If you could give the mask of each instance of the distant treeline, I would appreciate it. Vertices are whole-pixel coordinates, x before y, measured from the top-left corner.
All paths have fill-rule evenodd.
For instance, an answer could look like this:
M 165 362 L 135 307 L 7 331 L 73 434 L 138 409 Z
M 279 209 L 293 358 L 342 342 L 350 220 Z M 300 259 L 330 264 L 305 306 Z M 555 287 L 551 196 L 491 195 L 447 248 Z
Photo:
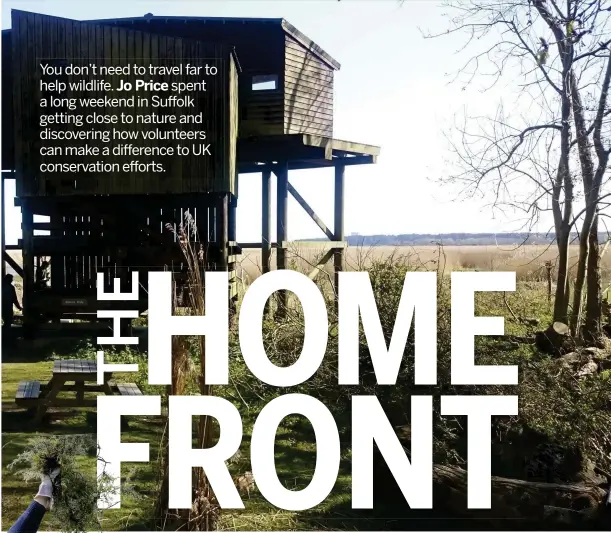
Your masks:
M 380 235 L 352 235 L 345 237 L 350 246 L 425 246 L 439 243 L 449 246 L 488 245 L 550 244 L 556 240 L 553 232 L 548 234 L 538 233 L 465 233 Z M 607 241 L 607 234 L 600 234 L 600 242 Z M 578 236 L 575 232 L 573 240 L 577 240 Z M 317 241 L 324 241 L 324 239 L 307 239 Z

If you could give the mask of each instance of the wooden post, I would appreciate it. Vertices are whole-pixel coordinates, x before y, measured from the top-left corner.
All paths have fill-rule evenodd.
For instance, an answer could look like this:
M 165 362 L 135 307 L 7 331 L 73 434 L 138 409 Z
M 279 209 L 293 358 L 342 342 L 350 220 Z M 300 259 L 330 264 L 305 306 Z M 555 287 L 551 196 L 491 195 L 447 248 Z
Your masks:
M 277 235 L 276 239 L 277 243 L 277 270 L 286 269 L 286 250 L 284 247 L 287 240 L 287 225 L 288 219 L 287 215 L 288 199 L 288 164 L 285 162 L 279 166 L 276 172 L 277 180 Z M 288 302 L 288 295 L 286 291 L 278 291 L 278 300 L 277 317 L 281 319 L 286 317 L 287 306 Z
M 22 206 L 22 237 L 23 247 L 22 252 L 24 276 L 23 281 L 23 294 L 22 298 L 23 316 L 23 327 L 24 337 L 31 338 L 35 322 L 34 310 L 32 306 L 31 298 L 34 290 L 34 266 L 33 243 L 33 212 L 30 204 L 27 200 L 23 199 Z
M 335 192 L 334 215 L 334 231 L 335 241 L 344 241 L 344 187 L 345 165 L 340 163 L 335 165 Z M 344 268 L 344 258 L 345 248 L 337 248 L 334 253 L 335 289 L 336 299 L 339 293 L 339 274 Z
M 5 189 L 5 173 L 0 174 L 0 189 L 1 187 L 0 194 L 2 204 L 0 207 L 0 220 L 1 246 L 0 244 L 2 258 L 1 263 L 1 270 L 2 278 L 3 280 L 6 273 L 6 264 L 4 258 L 6 249 L 5 236 L 5 210 L 6 206 Z
M 208 229 L 209 233 L 208 238 L 208 243 L 212 243 L 216 242 L 216 213 L 217 207 L 212 203 L 208 210 L 208 218 L 209 216 L 208 225 Z
M 229 207 L 228 194 L 221 194 L 217 200 L 216 217 L 216 242 L 220 251 L 219 262 L 220 270 L 228 270 L 228 217 Z
M 54 291 L 60 291 L 63 287 L 63 256 L 56 254 L 52 254 L 50 257 L 50 276 L 51 274 L 50 285 Z M 58 229 L 61 225 L 62 217 L 57 215 L 57 209 L 54 205 L 54 209 L 49 218 L 51 225 L 50 236 L 60 239 L 64 232 Z
M 263 274 L 270 271 L 271 245 L 271 239 L 270 235 L 271 227 L 271 170 L 267 167 L 262 174 L 262 270 Z
M 204 248 L 204 254 L 205 252 L 204 261 L 205 265 L 208 265 L 209 237 L 209 217 L 208 212 L 209 208 L 208 201 L 208 196 L 200 198 L 196 207 L 197 221 L 197 229 L 199 241 Z
M 268 167 L 262 171 L 262 230 L 261 249 L 262 273 L 264 274 L 270 271 L 271 267 L 271 226 L 272 222 L 271 217 L 271 169 Z M 270 300 L 268 299 L 264 308 L 264 317 L 271 318 L 271 314 Z
M 237 196 L 232 194 L 229 202 L 228 225 L 228 240 L 235 242 L 237 239 L 236 221 L 237 209 Z

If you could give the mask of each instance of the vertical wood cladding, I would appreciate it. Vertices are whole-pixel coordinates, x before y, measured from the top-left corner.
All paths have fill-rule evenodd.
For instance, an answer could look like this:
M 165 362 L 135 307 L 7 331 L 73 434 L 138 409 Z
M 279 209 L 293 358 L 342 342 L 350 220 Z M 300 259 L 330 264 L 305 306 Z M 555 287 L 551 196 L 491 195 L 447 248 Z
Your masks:
M 13 112 L 13 92 L 12 69 L 12 51 L 11 34 L 10 30 L 2 30 L 2 43 L 0 69 L 1 74 L 1 92 L 2 96 L 1 109 L 2 122 L 1 126 L 2 130 L 1 141 L 1 170 L 14 170 L 14 152 L 15 148 L 14 139 Z
M 177 36 L 209 42 L 221 42 L 235 47 L 241 68 L 240 81 L 240 136 L 279 135 L 293 133 L 306 133 L 327 136 L 333 136 L 333 69 L 313 52 L 285 32 L 279 21 L 262 21 L 258 19 L 218 19 L 166 17 L 155 17 L 151 19 L 116 19 L 107 23 L 159 34 Z M 278 75 L 278 86 L 276 90 L 252 91 L 253 76 Z
M 286 34 L 285 41 L 284 103 L 284 134 L 304 133 L 332 137 L 333 131 L 333 78 L 334 70 L 290 36 Z
M 12 59 L 14 130 L 18 196 L 74 195 L 81 194 L 170 194 L 209 192 L 234 192 L 236 128 L 233 124 L 237 110 L 237 95 L 230 88 L 236 84 L 237 72 L 231 48 L 223 44 L 211 44 L 174 37 L 157 35 L 116 26 L 108 26 L 13 10 L 12 15 Z M 54 161 L 40 155 L 40 89 L 41 73 L 39 63 L 43 60 L 58 65 L 74 63 L 122 66 L 137 59 L 141 63 L 174 65 L 184 61 L 197 66 L 212 65 L 219 67 L 216 77 L 206 77 L 206 91 L 195 98 L 195 106 L 191 108 L 172 108 L 178 117 L 187 110 L 192 114 L 203 113 L 203 124 L 197 126 L 207 132 L 205 144 L 210 143 L 212 156 L 169 156 L 162 159 L 144 156 L 132 158 L 145 163 L 154 159 L 162 161 L 167 171 L 163 173 L 101 173 L 77 175 L 65 173 L 40 173 L 40 163 Z M 103 92 L 74 93 L 68 89 L 61 97 L 104 97 Z M 146 76 L 147 80 L 172 82 L 183 80 L 175 75 Z M 97 113 L 111 114 L 122 111 L 127 114 L 136 114 L 134 109 L 96 108 Z M 150 140 L 140 146 L 167 146 L 170 142 L 163 140 Z M 164 129 L 193 129 L 193 124 L 160 126 Z M 139 95 L 150 98 L 155 94 L 162 97 L 172 94 L 138 91 Z M 140 132 L 148 127 L 134 124 L 122 127 Z M 119 76 L 106 77 L 117 89 Z M 65 76 L 62 81 L 78 81 L 83 77 Z M 112 148 L 120 142 L 114 140 L 107 145 Z M 93 158 L 111 160 L 109 156 Z M 128 81 L 135 82 L 133 73 Z M 192 141 L 180 143 L 190 146 Z M 93 162 L 84 158 L 82 162 Z
M 240 66 L 239 96 L 240 108 L 239 112 L 240 136 L 279 135 L 284 134 L 284 105 L 283 84 L 285 32 L 278 23 L 270 22 L 261 22 L 257 19 L 251 20 L 213 19 L 159 17 L 149 19 L 121 19 L 109 20 L 107 24 L 163 35 L 219 43 L 235 48 Z M 278 74 L 278 89 L 274 91 L 252 91 L 252 76 Z

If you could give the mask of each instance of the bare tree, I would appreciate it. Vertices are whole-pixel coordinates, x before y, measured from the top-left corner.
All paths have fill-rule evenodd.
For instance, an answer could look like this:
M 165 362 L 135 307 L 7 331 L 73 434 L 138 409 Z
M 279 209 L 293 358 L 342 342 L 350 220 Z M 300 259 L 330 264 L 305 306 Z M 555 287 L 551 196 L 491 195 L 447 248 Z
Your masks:
M 601 296 L 598 240 L 598 226 L 610 151 L 604 140 L 609 112 L 607 100 L 611 69 L 609 45 L 611 41 L 611 0 L 451 0 L 445 3 L 451 9 L 450 28 L 446 33 L 465 32 L 468 45 L 481 47 L 459 70 L 455 80 L 472 83 L 475 78 L 510 81 L 520 101 L 520 112 L 508 114 L 502 106 L 492 118 L 467 116 L 456 129 L 459 135 L 451 140 L 460 168 L 449 180 L 461 182 L 469 193 L 491 197 L 494 209 L 510 207 L 526 213 L 529 230 L 540 221 L 542 213 L 551 211 L 558 252 L 558 279 L 554 305 L 554 320 L 570 324 L 573 332 L 580 332 L 585 285 L 587 298 L 584 334 L 595 338 L 600 334 Z M 579 229 L 579 257 L 571 309 L 569 277 L 569 247 L 572 231 Z M 575 214 L 577 202 L 582 200 L 585 206 Z

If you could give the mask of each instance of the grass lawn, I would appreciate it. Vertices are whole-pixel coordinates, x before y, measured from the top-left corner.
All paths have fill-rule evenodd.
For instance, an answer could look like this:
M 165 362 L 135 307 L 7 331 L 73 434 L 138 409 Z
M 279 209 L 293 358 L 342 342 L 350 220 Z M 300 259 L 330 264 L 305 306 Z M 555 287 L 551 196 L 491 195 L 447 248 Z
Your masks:
M 45 384 L 51 377 L 54 358 L 84 358 L 76 342 L 68 340 L 55 340 L 44 343 L 21 343 L 14 351 L 3 354 L 2 373 L 2 529 L 7 530 L 30 503 L 38 488 L 35 482 L 25 483 L 6 467 L 26 448 L 29 439 L 37 435 L 61 435 L 96 434 L 96 412 L 95 408 L 64 408 L 50 409 L 39 428 L 32 425 L 32 416 L 24 409 L 15 405 L 14 398 L 18 383 L 23 380 L 37 380 Z M 350 507 L 350 446 L 347 441 L 343 447 L 341 470 L 334 492 L 320 508 L 309 511 L 305 514 L 279 510 L 266 501 L 256 489 L 242 495 L 245 510 L 223 510 L 219 529 L 229 530 L 341 528 L 346 516 L 331 511 L 336 508 Z M 123 431 L 123 442 L 149 442 L 151 463 L 123 464 L 122 483 L 128 477 L 137 497 L 127 495 L 122 497 L 122 508 L 105 512 L 102 523 L 104 530 L 154 530 L 152 521 L 157 485 L 157 461 L 162 428 L 161 417 L 128 417 L 129 428 Z M 314 471 L 316 458 L 314 434 L 310 426 L 297 417 L 284 420 L 278 431 L 276 443 L 276 465 L 279 479 L 289 489 L 301 489 L 307 486 Z M 265 402 L 257 397 L 234 397 L 234 389 L 221 389 L 217 392 L 234 401 L 243 418 L 244 434 L 242 448 L 230 462 L 230 470 L 235 477 L 250 471 L 250 436 L 255 419 Z M 45 518 L 41 529 L 49 531 L 62 529 L 51 513 Z M 80 458 L 83 470 L 95 474 L 96 464 L 95 457 Z M 135 379 L 126 374 L 124 381 Z M 120 374 L 116 381 L 122 381 Z
M 37 435 L 60 435 L 95 434 L 97 425 L 95 408 L 73 408 L 51 409 L 39 427 L 32 426 L 32 418 L 25 409 L 16 406 L 14 399 L 18 383 L 23 380 L 38 380 L 44 383 L 50 379 L 53 365 L 51 354 L 55 353 L 55 357 L 70 357 L 73 343 L 60 341 L 47 345 L 20 346 L 20 354 L 3 354 L 2 373 L 2 529 L 6 531 L 30 503 L 38 488 L 38 482 L 25 483 L 7 467 L 27 445 L 29 439 Z M 122 507 L 105 513 L 103 520 L 103 530 L 142 530 L 151 529 L 149 521 L 154 504 L 154 489 L 156 485 L 156 475 L 155 462 L 124 465 L 122 475 L 133 478 L 133 486 L 139 498 L 129 496 L 122 498 Z M 151 460 L 156 461 L 161 424 L 160 418 L 129 417 L 129 429 L 123 433 L 125 442 L 150 442 Z M 95 476 L 96 468 L 95 456 L 80 458 L 83 470 Z M 55 522 L 51 512 L 45 517 L 41 530 L 60 530 L 61 525 Z

